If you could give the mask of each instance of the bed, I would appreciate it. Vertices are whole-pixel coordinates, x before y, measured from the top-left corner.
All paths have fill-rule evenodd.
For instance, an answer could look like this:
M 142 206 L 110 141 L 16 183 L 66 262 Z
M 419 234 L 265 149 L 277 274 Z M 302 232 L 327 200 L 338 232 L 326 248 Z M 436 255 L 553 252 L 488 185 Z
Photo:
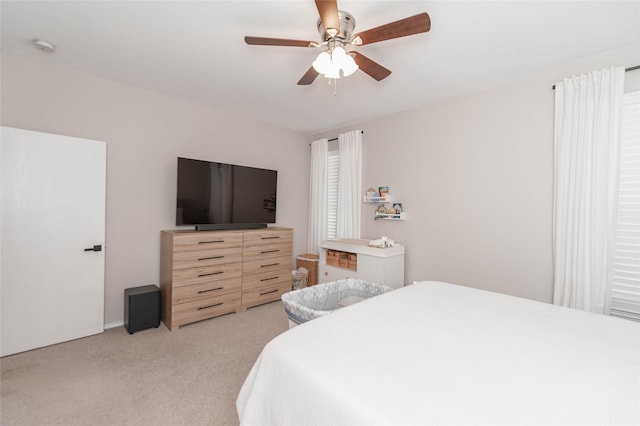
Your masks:
M 617 318 L 593 314 L 519 298 L 440 282 L 423 282 L 389 292 L 308 322 L 283 333 L 266 345 L 245 381 L 236 402 L 240 422 L 244 425 L 320 425 L 547 424 L 640 424 L 640 324 Z

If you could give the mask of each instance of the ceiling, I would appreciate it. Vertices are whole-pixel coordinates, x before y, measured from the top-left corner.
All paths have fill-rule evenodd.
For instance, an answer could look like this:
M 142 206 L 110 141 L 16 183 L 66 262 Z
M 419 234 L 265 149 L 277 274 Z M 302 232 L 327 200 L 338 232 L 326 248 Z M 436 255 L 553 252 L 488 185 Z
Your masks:
M 311 87 L 295 85 L 319 52 L 316 48 L 249 46 L 242 39 L 246 35 L 319 41 L 317 29 L 318 12 L 312 0 L 280 1 L 25 1 L 2 1 L 1 5 L 1 45 L 4 52 L 36 59 L 159 92 L 234 111 L 245 116 L 311 135 L 480 89 L 605 51 L 640 44 L 640 1 L 338 1 L 339 7 L 355 16 L 357 32 L 426 11 L 432 21 L 431 32 L 359 47 L 358 51 L 391 70 L 391 76 L 379 83 L 360 71 L 337 82 L 337 94 L 321 75 Z M 54 54 L 38 51 L 29 41 L 35 38 L 46 39 L 58 47 Z

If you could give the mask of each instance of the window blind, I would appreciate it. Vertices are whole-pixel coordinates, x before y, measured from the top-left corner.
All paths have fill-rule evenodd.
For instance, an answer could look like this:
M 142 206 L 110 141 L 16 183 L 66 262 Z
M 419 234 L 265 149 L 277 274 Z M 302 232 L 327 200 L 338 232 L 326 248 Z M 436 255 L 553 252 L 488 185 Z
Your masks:
M 624 95 L 620 151 L 619 186 L 617 225 L 615 240 L 615 249 L 614 274 L 611 293 L 611 307 L 610 314 L 640 321 L 640 92 L 632 92 Z
M 337 213 L 338 191 L 339 165 L 339 151 L 336 149 L 328 152 L 327 169 L 327 238 L 332 239 L 336 238 L 337 232 Z

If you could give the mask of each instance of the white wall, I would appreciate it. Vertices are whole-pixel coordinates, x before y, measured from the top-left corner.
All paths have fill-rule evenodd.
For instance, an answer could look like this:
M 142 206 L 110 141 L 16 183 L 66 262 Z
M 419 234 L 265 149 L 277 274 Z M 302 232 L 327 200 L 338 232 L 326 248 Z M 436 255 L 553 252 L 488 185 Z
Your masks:
M 406 281 L 441 280 L 547 302 L 552 300 L 552 233 L 554 84 L 565 77 L 610 66 L 631 66 L 640 64 L 640 49 L 634 47 L 586 59 L 549 72 L 463 96 L 321 134 L 316 136 L 334 137 L 343 130 L 363 129 L 363 193 L 368 187 L 389 186 L 393 201 L 402 202 L 408 218 L 405 222 L 373 221 L 374 206 L 363 205 L 362 238 L 375 238 L 386 235 L 406 245 Z M 639 70 L 628 73 L 629 80 L 637 80 Z
M 105 324 L 117 323 L 123 320 L 124 288 L 159 283 L 159 260 L 160 230 L 175 229 L 176 156 L 181 156 L 278 170 L 278 208 L 277 225 L 294 228 L 294 254 L 306 251 L 308 172 L 308 138 L 303 135 L 226 113 L 223 108 L 215 109 L 66 69 L 54 67 L 19 57 L 2 54 L 1 125 L 6 126 L 106 141 L 107 145 L 107 208 Z
M 431 279 L 443 280 L 549 302 L 552 294 L 551 236 L 553 120 L 553 92 L 550 87 L 564 77 L 612 65 L 631 66 L 640 64 L 639 47 L 586 59 L 549 72 L 468 95 L 348 127 L 364 129 L 363 191 L 370 186 L 390 185 L 394 200 L 402 202 L 409 217 L 406 222 L 373 221 L 373 206 L 363 206 L 363 237 L 371 238 L 387 235 L 407 245 L 406 282 Z M 308 137 L 186 101 L 2 53 L 1 125 L 107 141 L 108 151 L 105 323 L 115 323 L 123 320 L 123 289 L 159 281 L 159 230 L 175 228 L 175 157 L 182 156 L 277 169 L 279 173 L 277 225 L 294 228 L 294 254 L 306 251 L 308 162 L 291 160 L 309 158 Z M 626 75 L 640 90 L 640 70 Z M 321 135 L 335 137 L 342 128 Z

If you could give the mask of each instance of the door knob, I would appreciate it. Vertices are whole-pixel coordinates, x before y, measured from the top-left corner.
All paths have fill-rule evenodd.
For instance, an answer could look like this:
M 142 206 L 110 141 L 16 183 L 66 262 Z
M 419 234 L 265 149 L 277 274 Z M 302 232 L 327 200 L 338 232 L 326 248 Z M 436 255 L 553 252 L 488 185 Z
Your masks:
M 102 251 L 102 245 L 94 245 L 93 247 L 87 248 L 84 249 L 85 252 L 91 251 L 98 252 Z

